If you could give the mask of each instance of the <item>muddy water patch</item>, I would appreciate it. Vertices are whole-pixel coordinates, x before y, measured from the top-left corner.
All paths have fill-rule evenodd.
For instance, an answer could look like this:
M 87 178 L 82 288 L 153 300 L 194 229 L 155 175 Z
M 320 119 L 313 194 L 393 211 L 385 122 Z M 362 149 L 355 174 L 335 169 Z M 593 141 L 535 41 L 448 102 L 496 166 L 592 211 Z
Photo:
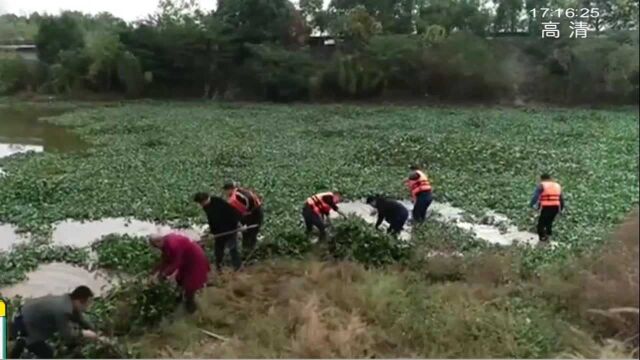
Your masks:
M 359 217 L 371 224 L 375 224 L 377 220 L 377 214 L 373 213 L 374 208 L 369 205 L 364 201 L 355 201 L 353 202 L 344 202 L 339 204 L 340 210 L 346 214 L 351 214 Z M 406 241 L 410 240 L 411 236 L 410 234 L 411 228 L 408 224 L 405 224 L 403 231 L 399 234 L 399 239 Z M 331 218 L 336 218 L 340 216 L 333 212 L 330 215 Z M 381 228 L 385 228 L 389 225 L 387 223 L 382 223 Z
M 529 232 L 519 231 L 517 227 L 512 224 L 506 216 L 492 211 L 486 211 L 485 218 L 491 219 L 491 224 L 479 224 L 465 220 L 465 214 L 464 210 L 454 207 L 447 203 L 434 203 L 430 208 L 431 212 L 430 216 L 437 220 L 453 224 L 457 227 L 470 232 L 477 238 L 494 244 L 505 245 L 511 245 L 515 243 L 528 244 L 533 244 L 537 243 L 537 235 Z M 404 206 L 412 206 L 407 201 Z
M 83 141 L 77 136 L 64 128 L 39 120 L 40 118 L 61 115 L 69 110 L 55 109 L 45 107 L 23 106 L 17 107 L 0 105 L 0 159 L 20 153 L 50 151 L 64 152 L 81 150 L 87 147 L 87 143 Z M 0 177 L 6 175 L 6 171 L 0 167 Z
M 519 231 L 517 227 L 511 224 L 507 217 L 494 211 L 487 211 L 484 218 L 490 218 L 492 224 L 481 224 L 468 221 L 464 210 L 453 206 L 447 203 L 434 202 L 429 208 L 428 219 L 432 219 L 451 224 L 459 228 L 467 231 L 471 233 L 477 238 L 494 244 L 505 245 L 511 245 L 515 243 L 528 244 L 533 244 L 537 243 L 537 235 L 529 232 Z M 343 202 L 339 206 L 344 213 L 353 214 L 374 225 L 378 216 L 372 214 L 373 208 L 362 201 Z M 410 238 L 410 227 L 405 224 L 405 230 L 401 235 L 400 239 L 407 240 Z M 402 200 L 401 203 L 409 210 L 410 214 L 413 207 L 411 202 Z M 333 218 L 338 214 L 332 214 Z
M 14 246 L 25 242 L 29 240 L 28 234 L 21 234 L 17 232 L 17 228 L 15 226 L 8 224 L 0 224 L 0 251 L 9 251 Z
M 45 296 L 50 294 L 57 295 L 67 293 L 71 291 L 76 287 L 82 285 L 88 286 L 97 296 L 106 292 L 111 289 L 114 285 L 103 272 L 92 272 L 84 268 L 64 263 L 55 262 L 41 265 L 33 271 L 27 274 L 27 279 L 17 284 L 0 289 L 0 295 L 6 298 L 12 298 L 18 296 L 25 298 Z
M 145 236 L 157 233 L 164 234 L 175 232 L 182 234 L 194 240 L 199 240 L 202 233 L 205 227 L 194 227 L 187 229 L 175 229 L 168 225 L 160 225 L 152 222 L 142 221 L 134 219 L 120 218 L 106 218 L 101 220 L 81 222 L 81 221 L 67 220 L 54 224 L 51 240 L 54 245 L 64 246 L 85 247 L 90 245 L 94 242 L 107 235 L 112 234 L 135 236 Z

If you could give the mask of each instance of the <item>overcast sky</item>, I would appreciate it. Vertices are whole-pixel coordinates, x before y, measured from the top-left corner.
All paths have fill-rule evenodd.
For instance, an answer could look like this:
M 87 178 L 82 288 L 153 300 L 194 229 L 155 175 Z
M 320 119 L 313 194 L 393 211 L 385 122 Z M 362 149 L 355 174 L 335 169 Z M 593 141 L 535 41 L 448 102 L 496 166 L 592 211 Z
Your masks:
M 56 14 L 63 10 L 74 10 L 94 14 L 104 11 L 109 12 L 127 21 L 131 21 L 143 18 L 147 15 L 155 11 L 158 0 L 0 0 L 0 14 L 5 13 L 14 13 L 20 15 L 28 14 L 36 11 L 42 13 L 44 12 Z M 203 9 L 211 9 L 215 7 L 216 0 L 198 0 Z

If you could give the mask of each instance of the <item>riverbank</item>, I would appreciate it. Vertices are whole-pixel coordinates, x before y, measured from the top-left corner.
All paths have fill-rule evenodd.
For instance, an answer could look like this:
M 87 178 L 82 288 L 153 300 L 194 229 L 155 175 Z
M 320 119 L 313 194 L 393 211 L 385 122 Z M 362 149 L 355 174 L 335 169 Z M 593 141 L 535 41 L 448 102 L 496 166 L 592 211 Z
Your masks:
M 563 271 L 600 252 L 606 235 L 638 202 L 638 123 L 636 111 L 489 109 L 243 104 L 144 101 L 111 104 L 106 107 L 79 107 L 44 121 L 80 137 L 88 146 L 81 151 L 47 151 L 18 154 L 0 160 L 7 173 L 0 181 L 0 223 L 13 231 L 28 231 L 27 245 L 0 254 L 4 286 L 19 283 L 41 264 L 63 262 L 126 276 L 128 280 L 101 297 L 93 315 L 102 329 L 128 346 L 139 341 L 144 357 L 190 355 L 184 348 L 158 349 L 156 341 L 166 342 L 174 329 L 187 328 L 185 335 L 197 330 L 195 325 L 236 340 L 220 345 L 201 331 L 190 346 L 206 344 L 206 349 L 192 356 L 271 354 L 281 356 L 305 355 L 310 348 L 328 349 L 318 356 L 345 356 L 329 336 L 305 340 L 309 322 L 344 334 L 364 326 L 373 338 L 354 336 L 365 345 L 348 350 L 357 357 L 372 346 L 377 356 L 460 356 L 550 357 L 574 349 L 562 340 L 569 324 L 587 334 L 582 349 L 618 335 L 586 312 L 572 313 L 567 302 L 591 294 L 583 281 Z M 232 179 L 257 190 L 265 199 L 266 221 L 255 261 L 236 281 L 212 278 L 217 284 L 202 295 L 204 314 L 175 323 L 169 315 L 175 307 L 158 294 L 169 294 L 152 288 L 145 300 L 128 291 L 156 258 L 139 237 L 158 229 L 198 228 L 205 223 L 200 209 L 189 200 L 194 191 L 209 190 L 216 193 L 223 182 Z M 411 241 L 399 243 L 372 229 L 372 225 L 356 217 L 335 224 L 342 265 L 323 264 L 324 250 L 313 249 L 303 235 L 299 212 L 303 199 L 315 192 L 340 189 L 356 214 L 363 211 L 358 200 L 377 192 L 403 200 L 407 195 L 402 183 L 410 163 L 423 163 L 434 185 L 434 211 L 442 215 L 411 231 Z M 563 184 L 569 211 L 557 221 L 554 236 L 557 247 L 542 248 L 513 245 L 508 234 L 532 233 L 536 215 L 526 208 L 538 174 L 549 171 Z M 300 283 L 318 285 L 319 299 L 313 300 L 307 290 L 293 296 L 301 307 L 279 302 L 277 292 Z M 244 304 L 260 313 L 240 308 L 234 324 L 218 322 L 236 301 L 237 292 L 251 293 L 255 287 L 256 302 Z M 110 321 L 123 293 L 133 308 L 117 327 Z M 243 333 L 239 326 L 247 310 L 264 333 Z M 598 299 L 612 307 L 637 306 L 637 298 L 617 295 L 615 299 Z M 349 300 L 333 296 L 333 291 L 354 286 L 364 292 Z M 412 333 L 400 348 L 385 348 L 401 340 L 375 335 Z M 270 326 L 282 326 L 280 316 L 291 313 L 291 328 L 276 333 Z M 475 340 L 477 329 L 492 344 L 484 348 Z M 441 299 L 441 309 L 424 303 L 424 299 Z M 329 280 L 325 285 L 309 275 L 309 271 Z M 120 227 L 123 218 L 133 220 L 131 227 Z M 372 314 L 393 314 L 396 322 Z M 621 272 L 632 265 L 619 260 Z M 476 344 L 462 354 L 463 343 Z M 106 235 L 100 246 L 91 243 Z M 384 301 L 390 308 L 369 302 Z M 551 273 L 548 284 L 539 282 Z M 377 289 L 387 281 L 389 289 Z M 340 320 L 325 318 L 335 313 Z M 138 335 L 154 329 L 148 337 Z

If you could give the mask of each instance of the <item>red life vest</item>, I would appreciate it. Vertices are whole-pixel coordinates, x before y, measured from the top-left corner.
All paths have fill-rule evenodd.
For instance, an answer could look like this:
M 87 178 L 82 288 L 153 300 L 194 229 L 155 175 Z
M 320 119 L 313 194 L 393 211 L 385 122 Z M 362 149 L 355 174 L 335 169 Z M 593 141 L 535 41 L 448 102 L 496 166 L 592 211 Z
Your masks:
M 430 182 L 427 176 L 421 171 L 417 169 L 416 173 L 420 176 L 415 180 L 407 180 L 406 183 L 411 193 L 411 196 L 415 199 L 418 193 L 426 191 L 431 191 L 432 189 Z
M 329 214 L 331 210 L 331 206 L 325 202 L 322 198 L 326 196 L 330 195 L 334 198 L 334 202 L 337 203 L 338 201 L 337 197 L 331 192 L 326 192 L 322 193 L 319 193 L 310 197 L 306 200 L 306 204 L 308 204 L 316 214 L 320 215 L 325 214 Z
M 228 199 L 229 204 L 235 209 L 243 216 L 249 215 L 250 211 L 261 206 L 261 202 L 259 198 L 252 192 L 243 188 L 241 192 L 236 187 L 231 194 Z M 250 210 L 245 203 L 250 205 L 250 201 L 244 193 L 247 193 L 253 199 L 254 207 Z M 238 198 L 244 199 L 244 202 L 239 200 Z
M 561 206 L 561 200 L 560 202 L 562 191 L 561 186 L 557 182 L 553 181 L 545 181 L 540 183 L 542 187 L 542 192 L 540 193 L 539 200 L 540 207 L 544 207 Z

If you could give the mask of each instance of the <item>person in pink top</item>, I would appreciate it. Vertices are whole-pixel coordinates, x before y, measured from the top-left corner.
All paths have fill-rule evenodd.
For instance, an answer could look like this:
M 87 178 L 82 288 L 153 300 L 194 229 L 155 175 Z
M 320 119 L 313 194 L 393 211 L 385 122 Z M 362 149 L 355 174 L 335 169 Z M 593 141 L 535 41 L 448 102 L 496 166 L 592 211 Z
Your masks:
M 206 285 L 208 275 L 210 268 L 210 263 L 201 246 L 187 237 L 176 233 L 172 233 L 165 235 L 152 235 L 149 239 L 150 244 L 162 251 L 162 260 L 153 270 L 152 275 L 162 279 L 169 277 L 175 278 L 176 282 L 183 290 L 186 310 L 190 313 L 195 312 L 197 307 L 195 301 L 195 293 Z

